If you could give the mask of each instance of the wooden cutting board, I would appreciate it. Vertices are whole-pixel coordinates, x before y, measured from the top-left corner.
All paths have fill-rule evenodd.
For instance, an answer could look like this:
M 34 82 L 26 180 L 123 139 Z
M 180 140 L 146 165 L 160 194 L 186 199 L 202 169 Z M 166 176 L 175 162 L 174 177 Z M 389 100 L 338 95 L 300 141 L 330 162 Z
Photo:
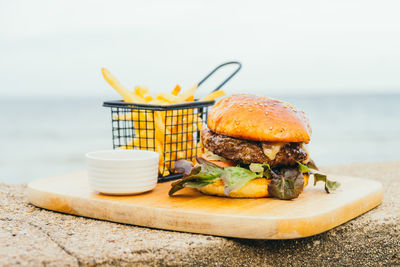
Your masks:
M 323 190 L 323 185 L 314 186 L 309 185 L 298 199 L 288 201 L 268 198 L 252 199 L 236 199 L 208 196 L 202 194 L 190 188 L 186 188 L 176 193 L 175 197 L 169 197 L 167 193 L 170 187 L 170 183 L 161 183 L 151 192 L 133 196 L 107 196 L 93 192 L 89 187 L 86 172 L 82 171 L 64 175 L 37 180 L 28 184 L 28 196 L 31 203 L 39 207 L 60 212 L 111 221 L 155 228 L 231 237 L 258 239 L 288 239 L 305 237 L 321 233 L 352 219 L 379 205 L 383 197 L 383 189 L 381 184 L 375 181 L 367 179 L 329 175 L 330 179 L 339 181 L 342 187 L 334 193 L 328 194 Z

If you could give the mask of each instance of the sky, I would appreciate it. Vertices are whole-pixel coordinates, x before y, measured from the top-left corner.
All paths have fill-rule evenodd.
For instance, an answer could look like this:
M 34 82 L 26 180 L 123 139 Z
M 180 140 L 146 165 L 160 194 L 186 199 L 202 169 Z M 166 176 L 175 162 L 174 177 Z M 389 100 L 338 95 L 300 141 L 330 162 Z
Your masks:
M 88 1 L 0 0 L 0 96 L 101 96 L 118 98 L 117 94 L 101 78 L 100 67 L 107 67 L 128 89 L 138 85 L 147 85 L 152 92 L 169 91 L 178 83 L 185 88 L 193 85 L 218 64 L 235 59 L 244 63 L 241 72 L 225 87 L 228 92 L 248 92 L 266 94 L 309 94 L 400 93 L 400 28 L 400 1 L 341 0 L 337 1 L 227 1 Z M 201 95 L 211 90 L 226 73 L 215 76 L 215 81 L 205 85 Z

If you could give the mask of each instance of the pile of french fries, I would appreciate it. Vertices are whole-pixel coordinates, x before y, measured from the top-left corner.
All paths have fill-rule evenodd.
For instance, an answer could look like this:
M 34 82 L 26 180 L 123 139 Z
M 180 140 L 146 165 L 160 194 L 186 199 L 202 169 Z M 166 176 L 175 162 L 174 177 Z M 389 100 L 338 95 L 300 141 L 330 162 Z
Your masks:
M 136 130 L 135 136 L 119 149 L 127 149 L 131 148 L 140 149 L 151 147 L 160 154 L 159 169 L 159 174 L 166 176 L 170 174 L 169 170 L 173 169 L 175 160 L 183 158 L 186 159 L 193 159 L 196 154 L 200 154 L 202 147 L 201 141 L 197 144 L 192 132 L 203 129 L 203 122 L 200 114 L 195 113 L 193 109 L 176 109 L 172 110 L 149 112 L 145 110 L 134 110 L 121 114 L 114 115 L 113 120 L 119 120 L 132 121 Z M 124 102 L 161 105 L 167 105 L 194 101 L 194 94 L 197 88 L 197 85 L 185 91 L 181 92 L 181 87 L 177 84 L 171 93 L 160 93 L 153 97 L 145 87 L 135 87 L 133 91 L 126 89 L 106 68 L 102 68 L 101 71 L 105 80 L 122 96 Z M 199 100 L 201 101 L 210 101 L 225 95 L 224 90 L 218 90 Z M 147 120 L 145 128 L 139 123 Z

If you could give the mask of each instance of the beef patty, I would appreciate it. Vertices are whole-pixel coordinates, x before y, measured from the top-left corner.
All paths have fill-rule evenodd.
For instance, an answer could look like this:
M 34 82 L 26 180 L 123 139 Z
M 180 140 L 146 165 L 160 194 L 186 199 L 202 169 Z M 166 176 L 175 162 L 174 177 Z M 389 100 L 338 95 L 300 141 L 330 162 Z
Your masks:
M 205 148 L 213 153 L 232 161 L 248 164 L 253 163 L 267 163 L 271 166 L 286 166 L 295 165 L 297 161 L 301 162 L 307 159 L 308 156 L 306 151 L 302 148 L 301 143 L 284 143 L 273 160 L 272 160 L 265 155 L 263 151 L 263 146 L 267 147 L 272 143 L 266 142 L 261 142 L 238 139 L 215 133 L 208 129 L 204 129 L 202 132 L 202 141 Z

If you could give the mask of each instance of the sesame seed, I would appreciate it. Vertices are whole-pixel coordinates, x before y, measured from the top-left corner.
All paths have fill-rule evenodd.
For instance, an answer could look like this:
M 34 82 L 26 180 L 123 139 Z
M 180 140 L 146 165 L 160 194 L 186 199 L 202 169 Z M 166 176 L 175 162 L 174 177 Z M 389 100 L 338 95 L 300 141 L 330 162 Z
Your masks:
M 274 127 L 270 126 L 269 129 L 272 130 L 273 128 Z
M 268 112 L 265 112 L 266 115 L 268 115 Z
M 251 112 L 254 110 L 251 108 L 250 107 L 248 111 Z

